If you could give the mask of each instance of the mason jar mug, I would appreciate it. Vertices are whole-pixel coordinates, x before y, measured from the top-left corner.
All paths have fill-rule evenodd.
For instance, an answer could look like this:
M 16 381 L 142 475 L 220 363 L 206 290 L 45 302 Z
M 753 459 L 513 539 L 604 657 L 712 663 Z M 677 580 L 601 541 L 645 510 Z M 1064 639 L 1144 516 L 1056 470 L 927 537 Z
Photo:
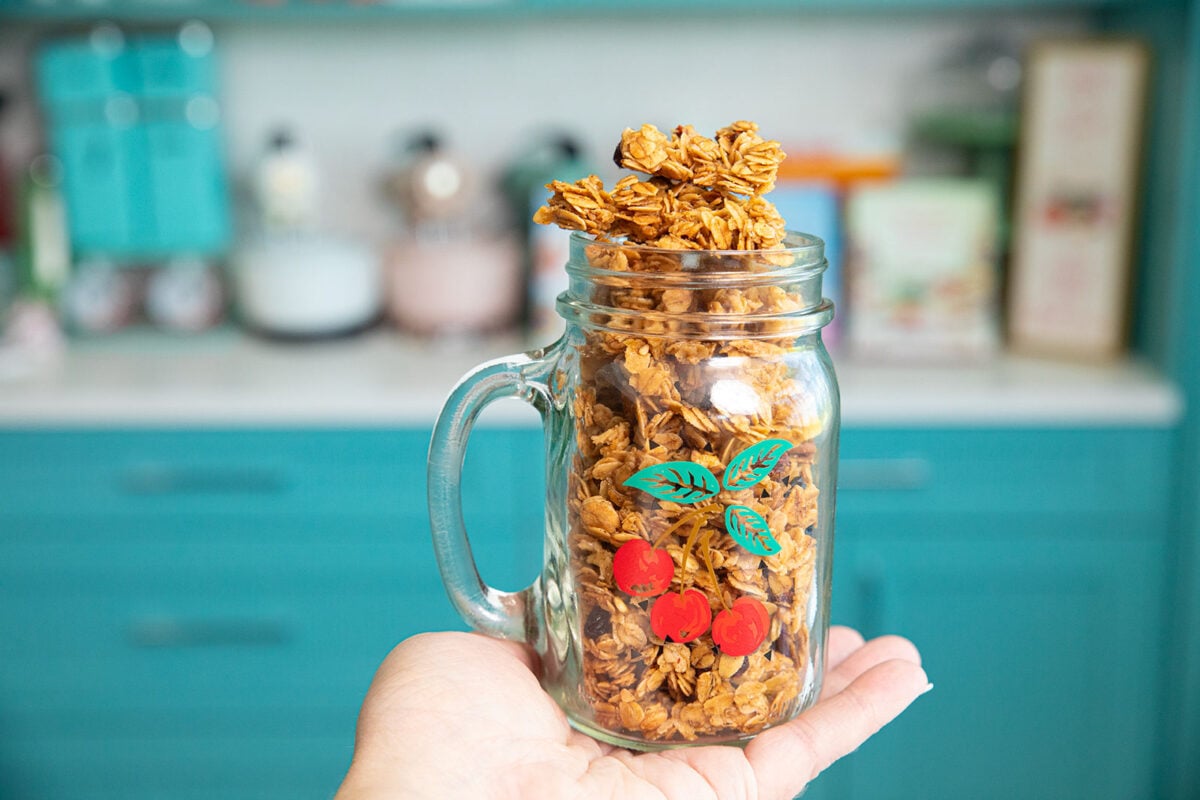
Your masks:
M 573 235 L 567 269 L 571 283 L 556 305 L 567 326 L 562 338 L 546 349 L 488 362 L 467 375 L 453 390 L 436 424 L 430 451 L 428 489 L 434 547 L 448 595 L 468 623 L 483 633 L 529 643 L 541 656 L 543 685 L 577 729 L 608 743 L 642 750 L 746 740 L 766 728 L 789 720 L 816 700 L 820 688 L 828 622 L 840 398 L 820 330 L 832 319 L 832 304 L 822 298 L 823 243 L 815 237 L 791 232 L 778 250 L 706 251 L 660 249 Z M 538 409 L 544 424 L 546 477 L 543 573 L 520 592 L 500 592 L 480 580 L 463 523 L 459 485 L 467 439 L 481 408 L 500 397 L 519 397 Z

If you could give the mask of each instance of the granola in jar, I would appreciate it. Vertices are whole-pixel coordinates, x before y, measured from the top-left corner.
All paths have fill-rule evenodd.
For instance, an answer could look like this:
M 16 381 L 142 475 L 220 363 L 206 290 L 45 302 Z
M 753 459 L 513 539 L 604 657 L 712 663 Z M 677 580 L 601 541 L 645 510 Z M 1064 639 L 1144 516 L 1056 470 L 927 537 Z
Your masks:
M 666 135 L 650 125 L 624 131 L 615 152 L 617 164 L 644 174 L 624 177 L 608 190 L 595 175 L 575 183 L 549 183 L 552 196 L 534 219 L 587 234 L 573 243 L 572 288 L 559 307 L 577 323 L 567 336 L 578 368 L 570 387 L 573 442 L 566 478 L 566 555 L 575 604 L 580 689 L 564 702 L 573 721 L 591 733 L 633 746 L 740 740 L 792 717 L 816 697 L 826 622 L 837 417 L 836 387 L 818 331 L 831 312 L 819 297 L 820 241 L 790 233 L 768 198 L 783 154 L 777 142 L 762 139 L 753 123 L 741 121 L 705 137 L 685 125 Z

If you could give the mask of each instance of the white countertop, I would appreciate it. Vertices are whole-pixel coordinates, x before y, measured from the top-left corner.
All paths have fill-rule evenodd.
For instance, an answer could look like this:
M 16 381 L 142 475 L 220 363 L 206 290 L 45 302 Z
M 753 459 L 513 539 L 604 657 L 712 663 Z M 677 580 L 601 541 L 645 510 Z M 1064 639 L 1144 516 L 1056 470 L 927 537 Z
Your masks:
M 308 344 L 266 342 L 230 329 L 189 338 L 137 333 L 71 344 L 59 359 L 35 366 L 0 369 L 0 427 L 95 426 L 430 426 L 448 393 L 460 376 L 479 362 L 526 348 L 516 337 L 452 343 L 419 341 L 384 332 L 342 341 Z M 1143 365 L 1127 362 L 1106 366 L 1087 366 L 1004 356 L 988 364 L 965 366 L 874 366 L 836 358 L 843 403 L 844 426 L 1129 425 L 1169 426 L 1181 413 L 1181 395 L 1170 382 Z M 517 401 L 501 401 L 486 412 L 482 424 L 536 424 L 537 413 Z

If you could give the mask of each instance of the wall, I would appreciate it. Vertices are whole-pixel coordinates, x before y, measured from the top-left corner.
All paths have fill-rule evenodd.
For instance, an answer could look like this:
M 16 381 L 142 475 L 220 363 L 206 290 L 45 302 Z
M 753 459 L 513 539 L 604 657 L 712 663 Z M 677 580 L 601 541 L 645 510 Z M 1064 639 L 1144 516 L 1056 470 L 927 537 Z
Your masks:
M 251 167 L 269 131 L 280 123 L 293 126 L 322 159 L 325 175 L 325 210 L 331 229 L 383 238 L 395 222 L 378 193 L 379 174 L 394 155 L 401 134 L 423 124 L 435 124 L 490 176 L 546 126 L 565 127 L 583 136 L 598 161 L 604 162 L 619 129 L 647 120 L 666 127 L 685 121 L 707 131 L 738 118 L 751 118 L 789 145 L 870 149 L 892 146 L 902 136 L 905 108 L 913 99 L 915 81 L 949 49 L 981 29 L 1002 32 L 1021 42 L 1036 34 L 1079 29 L 1085 20 L 1077 13 L 1004 14 L 960 13 L 901 16 L 767 13 L 735 20 L 716 12 L 680 19 L 678 14 L 535 18 L 517 15 L 467 19 L 399 19 L 378 24 L 220 23 L 215 26 L 222 57 L 226 130 L 231 166 L 241 176 Z M 0 82 L 22 84 L 26 57 L 37 37 L 49 29 L 18 25 L 0 32 Z M 21 159 L 37 147 L 31 102 L 19 106 L 0 141 Z
M 218 30 L 224 53 L 225 99 L 232 164 L 241 173 L 252 163 L 268 131 L 279 121 L 297 125 L 327 164 L 329 222 L 338 228 L 377 234 L 387 229 L 389 217 L 373 192 L 380 172 L 394 151 L 397 133 L 428 122 L 437 123 L 457 146 L 489 170 L 515 154 L 544 126 L 564 126 L 583 135 L 596 158 L 605 162 L 620 129 L 646 120 L 668 128 L 683 121 L 709 131 L 738 118 L 756 119 L 769 134 L 792 144 L 878 150 L 898 140 L 914 80 L 941 54 L 985 25 L 1023 40 L 1034 32 L 1080 28 L 1079 16 L 990 16 L 963 14 L 889 19 L 880 16 L 760 15 L 736 23 L 716 14 L 693 19 L 613 17 L 410 22 L 373 26 L 238 26 Z

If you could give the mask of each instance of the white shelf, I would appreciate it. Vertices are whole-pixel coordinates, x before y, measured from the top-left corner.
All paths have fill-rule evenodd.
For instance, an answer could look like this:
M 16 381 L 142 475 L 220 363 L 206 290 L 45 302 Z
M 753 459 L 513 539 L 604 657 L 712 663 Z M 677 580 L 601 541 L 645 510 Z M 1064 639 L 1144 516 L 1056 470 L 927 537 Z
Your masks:
M 0 427 L 100 426 L 294 426 L 361 427 L 430 426 L 449 391 L 461 375 L 484 360 L 525 349 L 525 343 L 514 338 L 455 343 L 429 343 L 382 332 L 345 341 L 314 344 L 271 343 L 230 331 L 187 339 L 137 334 L 73 344 L 60 359 L 27 369 L 0 371 Z M 935 367 L 874 366 L 837 360 L 845 426 L 1078 426 L 1107 425 L 1170 426 L 1181 414 L 1180 392 L 1160 375 L 1137 363 L 1085 366 L 1004 357 L 986 365 Z M 517 401 L 502 401 L 485 413 L 484 425 L 535 425 L 536 413 Z

